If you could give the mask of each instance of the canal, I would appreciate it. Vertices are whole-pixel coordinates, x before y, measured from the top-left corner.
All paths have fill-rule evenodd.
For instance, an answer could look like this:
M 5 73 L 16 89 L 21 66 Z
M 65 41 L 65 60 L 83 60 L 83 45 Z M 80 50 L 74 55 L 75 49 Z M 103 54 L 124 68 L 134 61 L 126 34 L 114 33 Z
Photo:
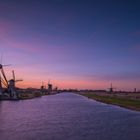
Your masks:
M 98 102 L 76 94 L 70 93 L 61 93 L 61 94 L 46 96 L 29 100 L 13 101 L 0 101 L 0 140 L 140 140 L 140 112 L 130 110 L 119 107 Z

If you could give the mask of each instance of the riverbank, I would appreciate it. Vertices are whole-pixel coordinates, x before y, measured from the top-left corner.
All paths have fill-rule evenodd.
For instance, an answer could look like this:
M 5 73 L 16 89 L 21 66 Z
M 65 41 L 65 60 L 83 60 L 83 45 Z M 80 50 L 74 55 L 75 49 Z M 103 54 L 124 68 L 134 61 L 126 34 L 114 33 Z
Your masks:
M 0 101 L 5 100 L 24 100 L 31 99 L 44 96 L 50 95 L 54 95 L 59 93 L 59 91 L 51 91 L 50 93 L 46 91 L 42 92 L 38 89 L 21 89 L 17 90 L 17 94 L 16 92 L 17 97 L 16 98 L 10 97 L 10 94 L 8 93 L 3 93 L 0 97 Z
M 135 98 L 135 97 L 132 93 L 130 94 L 134 96 L 134 98 L 132 98 L 132 96 L 128 96 L 127 94 L 123 94 L 117 93 L 119 94 L 115 93 L 117 94 L 110 93 L 112 94 L 106 93 L 79 93 L 79 94 L 84 96 L 95 100 L 101 102 L 109 104 L 117 105 L 121 107 L 123 107 L 128 109 L 137 110 L 135 111 L 140 111 L 140 100 L 139 98 Z M 139 92 L 138 94 L 140 95 Z

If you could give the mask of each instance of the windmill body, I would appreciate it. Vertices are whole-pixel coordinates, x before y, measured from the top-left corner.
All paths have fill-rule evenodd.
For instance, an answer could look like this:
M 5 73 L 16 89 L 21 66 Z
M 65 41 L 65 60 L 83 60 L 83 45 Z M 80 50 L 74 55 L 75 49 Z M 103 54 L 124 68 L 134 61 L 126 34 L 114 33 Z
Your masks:
M 12 79 L 10 80 L 9 81 L 9 85 L 8 83 L 9 87 L 8 85 L 8 90 L 10 94 L 10 97 L 14 99 L 18 98 L 17 97 L 15 85 L 15 81 Z
M 16 82 L 22 81 L 24 80 L 20 79 L 16 80 L 15 74 L 13 69 L 12 73 L 13 75 L 13 79 L 9 80 L 8 86 L 8 90 L 10 94 L 10 97 L 13 99 L 18 99 L 19 98 L 19 94 L 17 93 L 16 86 Z

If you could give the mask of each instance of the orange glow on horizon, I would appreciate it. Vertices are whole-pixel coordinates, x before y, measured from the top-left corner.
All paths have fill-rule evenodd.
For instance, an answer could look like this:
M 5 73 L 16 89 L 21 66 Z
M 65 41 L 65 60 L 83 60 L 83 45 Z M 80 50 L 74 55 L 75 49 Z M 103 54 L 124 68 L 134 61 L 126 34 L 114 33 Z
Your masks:
M 50 79 L 53 86 L 54 87 L 58 86 L 58 89 L 92 89 L 94 90 L 99 89 L 108 90 L 108 87 L 109 89 L 111 83 L 113 83 L 113 87 L 117 89 L 115 90 L 128 90 L 133 91 L 135 87 L 136 88 L 139 87 L 139 83 L 138 81 L 116 80 L 112 81 L 101 79 L 99 81 L 98 77 L 95 77 L 93 81 L 93 79 L 88 79 L 80 77 L 73 76 L 60 74 L 55 74 L 50 72 L 45 69 L 45 70 L 36 64 L 28 66 L 25 67 L 23 66 L 16 66 L 15 75 L 16 73 L 16 79 L 23 79 L 23 81 L 21 82 L 17 82 L 16 85 L 17 87 L 22 88 L 30 88 L 28 87 L 35 88 L 40 88 L 42 84 L 43 81 L 44 83 L 44 84 L 47 88 L 47 84 Z M 12 68 L 10 67 L 5 67 L 5 72 L 8 79 L 11 79 L 12 77 Z M 42 73 L 41 74 L 39 70 L 41 69 L 42 71 Z M 36 67 L 40 68 L 40 69 L 36 69 Z
M 106 81 L 91 81 L 75 80 L 65 80 L 61 81 L 59 80 L 55 80 L 51 82 L 53 85 L 53 87 L 58 87 L 58 89 L 76 89 L 80 90 L 81 89 L 89 89 L 98 90 L 96 89 L 104 90 L 108 90 L 109 86 L 110 88 L 110 83 Z M 37 80 L 35 81 L 28 81 L 18 82 L 16 85 L 17 87 L 22 88 L 30 88 L 28 87 L 35 88 L 40 88 L 42 84 L 42 81 L 37 81 Z M 113 84 L 113 86 L 115 89 L 116 90 L 124 90 L 133 91 L 133 88 L 129 88 L 129 82 L 123 81 L 124 82 L 119 81 L 115 81 Z M 47 85 L 48 81 L 43 81 L 45 86 L 47 87 Z M 137 86 L 139 85 L 135 83 L 134 84 L 133 82 L 134 87 Z M 131 85 L 132 87 L 132 84 Z
M 104 82 L 99 81 L 95 82 L 90 81 L 74 80 L 66 80 L 64 81 L 56 80 L 51 82 L 53 85 L 53 87 L 57 87 L 56 86 L 60 89 L 106 89 L 104 88 L 109 86 Z M 24 88 L 32 87 L 33 88 L 40 88 L 42 84 L 42 81 L 27 81 L 29 82 L 24 81 L 22 82 L 17 83 L 17 87 Z M 48 86 L 47 85 L 47 82 L 49 81 L 44 81 L 44 85 Z

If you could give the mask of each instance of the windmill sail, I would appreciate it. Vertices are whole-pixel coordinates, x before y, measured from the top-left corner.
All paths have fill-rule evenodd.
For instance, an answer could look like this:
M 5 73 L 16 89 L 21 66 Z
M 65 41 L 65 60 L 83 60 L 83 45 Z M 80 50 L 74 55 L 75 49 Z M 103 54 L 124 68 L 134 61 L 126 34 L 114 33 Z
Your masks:
M 6 84 L 8 87 L 8 80 L 7 79 L 4 71 L 2 67 L 1 71 Z

